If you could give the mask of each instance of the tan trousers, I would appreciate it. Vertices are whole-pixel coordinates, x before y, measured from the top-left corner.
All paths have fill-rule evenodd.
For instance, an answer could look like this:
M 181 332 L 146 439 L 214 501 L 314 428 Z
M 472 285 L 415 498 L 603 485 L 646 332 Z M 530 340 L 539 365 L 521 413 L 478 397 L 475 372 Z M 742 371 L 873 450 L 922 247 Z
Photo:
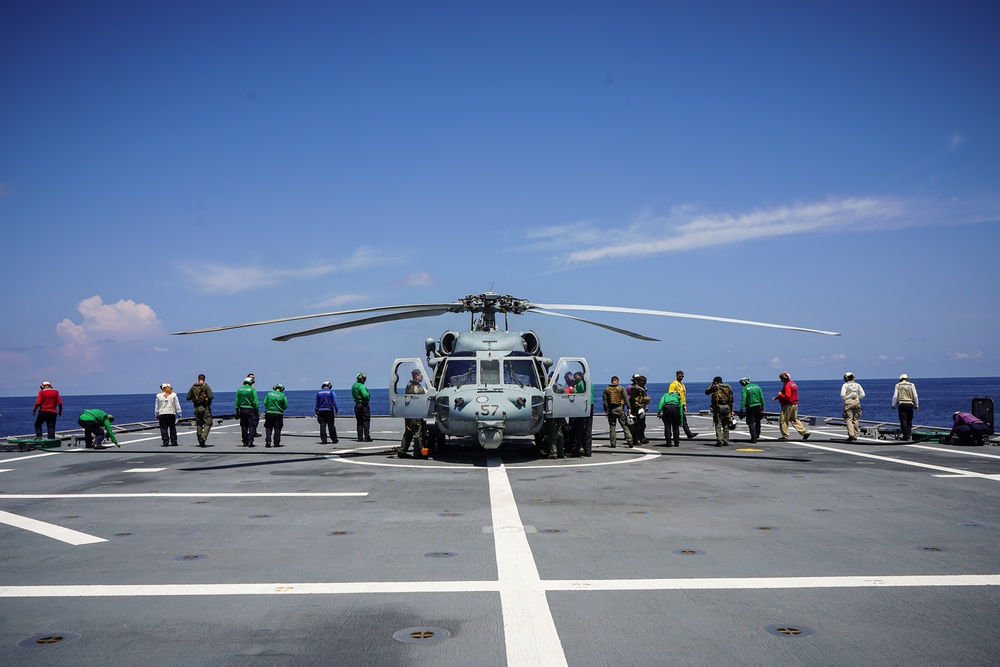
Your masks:
M 809 432 L 798 418 L 797 415 L 798 408 L 797 404 L 781 405 L 781 412 L 779 426 L 781 437 L 787 439 L 789 435 L 788 425 L 791 424 L 797 430 L 800 435 L 806 436 Z
M 844 405 L 843 416 L 848 433 L 848 437 L 855 440 L 859 435 L 859 423 L 862 413 L 860 402 L 855 399 L 848 399 Z

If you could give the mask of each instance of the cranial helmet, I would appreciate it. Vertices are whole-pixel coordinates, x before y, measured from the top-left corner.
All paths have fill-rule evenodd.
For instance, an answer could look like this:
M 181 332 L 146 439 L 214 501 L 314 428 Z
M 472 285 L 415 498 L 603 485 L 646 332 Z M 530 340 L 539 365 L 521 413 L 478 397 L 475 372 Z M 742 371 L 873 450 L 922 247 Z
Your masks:
M 251 385 L 254 383 L 254 379 L 248 377 L 243 380 L 243 385 Z
M 332 383 L 329 381 L 324 381 L 321 386 L 323 388 L 332 388 Z
M 41 384 L 42 389 L 47 388 L 51 388 L 52 386 L 52 384 L 51 383 L 47 381 L 43 381 Z
M 366 376 L 363 372 L 359 372 L 356 377 L 357 381 L 362 382 L 366 381 Z
M 848 372 L 844 374 L 843 378 L 845 382 L 848 381 L 853 380 L 855 377 L 854 373 Z
M 899 381 L 908 381 L 909 377 L 908 375 L 904 373 L 899 376 Z
M 273 386 L 273 390 L 278 391 L 284 391 L 285 388 L 283 384 L 278 383 Z
M 787 381 L 790 380 L 790 376 L 787 372 L 783 372 L 779 374 L 779 379 L 783 381 Z
M 749 377 L 744 377 L 739 380 L 740 385 L 744 386 L 748 385 L 751 381 Z

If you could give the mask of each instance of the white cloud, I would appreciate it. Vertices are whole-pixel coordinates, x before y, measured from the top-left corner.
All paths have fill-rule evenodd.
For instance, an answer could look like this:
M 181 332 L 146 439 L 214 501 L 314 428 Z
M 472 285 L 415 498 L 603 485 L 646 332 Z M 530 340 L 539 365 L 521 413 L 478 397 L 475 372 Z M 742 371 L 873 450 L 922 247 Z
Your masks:
M 979 351 L 969 353 L 965 352 L 955 352 L 949 353 L 949 358 L 953 360 L 962 360 L 977 359 L 982 357 L 983 353 Z
M 312 307 L 318 309 L 335 308 L 352 303 L 363 302 L 369 298 L 359 294 L 342 294 L 340 295 L 333 295 L 314 303 Z
M 950 142 L 950 147 L 953 152 L 964 142 L 964 138 L 959 132 L 954 132 L 951 137 Z
M 564 266 L 604 260 L 646 256 L 733 244 L 776 237 L 817 233 L 836 233 L 885 230 L 932 224 L 970 223 L 1000 219 L 996 204 L 987 204 L 987 211 L 961 211 L 950 208 L 945 212 L 928 203 L 885 197 L 846 197 L 810 203 L 798 203 L 742 213 L 700 213 L 692 206 L 675 207 L 668 215 L 653 217 L 646 211 L 625 227 L 615 229 L 585 221 L 569 225 L 558 225 L 533 231 L 528 234 L 529 248 L 554 252 L 558 263 Z
M 402 279 L 401 283 L 410 286 L 430 286 L 436 284 L 436 283 L 429 273 L 425 272 L 416 273 L 408 274 Z
M 784 362 L 778 357 L 774 357 L 770 360 L 770 364 L 772 368 L 781 368 L 784 366 Z
M 233 294 L 263 288 L 276 286 L 295 281 L 311 280 L 322 277 L 331 273 L 361 269 L 379 263 L 392 261 L 392 258 L 381 255 L 373 248 L 366 246 L 359 248 L 343 261 L 335 264 L 317 264 L 303 267 L 285 268 L 271 266 L 251 265 L 230 265 L 218 263 L 205 263 L 177 262 L 176 266 L 198 289 L 210 293 Z
M 105 304 L 99 294 L 80 301 L 77 307 L 84 319 L 79 325 L 67 318 L 56 324 L 56 332 L 68 345 L 88 345 L 105 339 L 118 340 L 138 339 L 161 333 L 161 324 L 151 306 L 130 300 L 120 300 L 113 304 Z

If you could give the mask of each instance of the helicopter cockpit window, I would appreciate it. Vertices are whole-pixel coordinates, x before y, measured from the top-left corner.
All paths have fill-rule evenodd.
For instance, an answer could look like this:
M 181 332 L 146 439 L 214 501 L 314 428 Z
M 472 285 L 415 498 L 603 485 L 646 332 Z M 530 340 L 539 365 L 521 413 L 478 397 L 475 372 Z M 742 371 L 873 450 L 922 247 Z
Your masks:
M 396 373 L 393 378 L 393 385 L 392 390 L 396 395 L 407 393 L 426 393 L 428 385 L 427 378 L 423 376 L 422 370 L 418 364 L 411 362 L 402 362 L 396 368 Z
M 464 385 L 476 383 L 476 361 L 473 359 L 450 359 L 446 369 L 446 387 L 459 387 Z
M 560 364 L 559 368 L 555 369 L 551 375 L 550 381 L 550 385 L 555 393 L 583 393 L 588 390 L 584 377 L 584 369 L 582 365 L 579 361 L 567 361 Z
M 538 379 L 534 364 L 531 360 L 521 359 L 505 359 L 503 365 L 504 383 L 517 385 L 521 387 L 538 387 Z
M 501 383 L 500 360 L 483 360 L 480 365 L 480 369 L 481 375 L 480 379 L 483 384 L 490 385 L 497 385 Z

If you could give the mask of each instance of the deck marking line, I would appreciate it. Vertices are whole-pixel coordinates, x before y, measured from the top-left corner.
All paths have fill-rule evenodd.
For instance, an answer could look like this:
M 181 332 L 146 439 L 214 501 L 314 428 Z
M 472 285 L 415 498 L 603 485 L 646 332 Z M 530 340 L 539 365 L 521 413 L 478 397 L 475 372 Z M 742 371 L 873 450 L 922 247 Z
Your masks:
M 1000 586 L 1000 574 L 982 575 L 925 575 L 793 577 L 731 578 L 651 579 L 601 580 L 563 580 L 542 582 L 548 590 L 630 591 L 635 590 L 705 590 L 804 589 L 898 587 L 996 586 Z
M 514 667 L 543 665 L 554 667 L 567 665 L 565 655 L 527 538 L 505 467 L 498 456 L 490 456 L 487 463 L 492 521 L 505 640 L 507 664 Z
M 0 469 L 0 473 L 13 471 L 15 469 Z
M 43 453 L 33 454 L 14 458 L 0 459 L 5 464 L 13 462 L 26 460 L 43 457 L 55 455 L 62 452 L 45 452 Z
M 990 474 L 980 473 L 930 464 L 878 455 L 841 449 L 837 448 L 824 446 L 798 441 L 794 441 L 795 445 L 845 454 L 899 464 L 930 469 L 952 474 L 962 477 L 974 477 L 995 480 L 995 476 Z
M 357 582 L 293 582 L 214 584 L 123 584 L 0 586 L 0 598 L 91 597 L 284 595 L 347 595 L 421 593 L 504 592 L 498 581 L 467 581 Z M 774 589 L 797 590 L 851 588 L 934 587 L 973 587 L 1000 586 L 1000 574 L 977 575 L 919 575 L 792 577 L 592 580 L 548 580 L 539 582 L 540 589 L 554 591 L 717 590 L 767 590 Z
M 912 444 L 910 445 L 905 445 L 908 447 L 943 452 L 951 454 L 956 454 L 995 459 L 1000 459 L 999 455 L 975 452 L 971 452 L 958 449 L 950 449 L 938 447 L 934 447 L 925 445 Z
M 0 500 L 7 499 L 109 499 L 134 498 L 191 498 L 214 497 L 355 497 L 366 497 L 369 492 L 249 492 L 245 493 L 227 492 L 216 492 L 194 493 L 151 492 L 149 493 L 114 493 L 100 494 L 90 493 L 68 494 L 6 494 L 0 493 Z
M 150 473 L 163 471 L 168 469 L 166 468 L 134 468 L 121 471 L 124 473 L 129 473 L 133 472 L 138 473 Z
M 23 529 L 76 546 L 108 541 L 103 538 L 93 536 L 52 524 L 6 512 L 0 510 L 0 523 Z

